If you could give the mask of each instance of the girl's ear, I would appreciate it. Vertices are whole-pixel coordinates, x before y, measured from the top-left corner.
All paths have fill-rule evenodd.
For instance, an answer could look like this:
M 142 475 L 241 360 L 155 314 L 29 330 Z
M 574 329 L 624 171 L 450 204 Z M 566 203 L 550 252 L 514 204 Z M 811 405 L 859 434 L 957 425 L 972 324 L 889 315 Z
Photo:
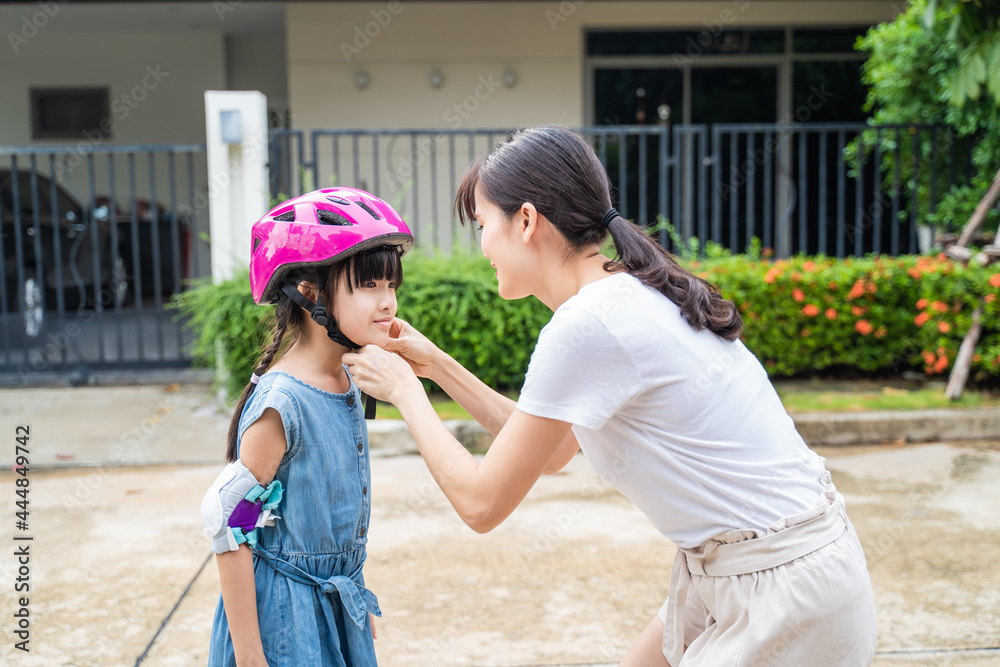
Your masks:
M 303 281 L 298 284 L 298 291 L 313 302 L 317 302 L 319 295 L 315 284 L 307 281 Z

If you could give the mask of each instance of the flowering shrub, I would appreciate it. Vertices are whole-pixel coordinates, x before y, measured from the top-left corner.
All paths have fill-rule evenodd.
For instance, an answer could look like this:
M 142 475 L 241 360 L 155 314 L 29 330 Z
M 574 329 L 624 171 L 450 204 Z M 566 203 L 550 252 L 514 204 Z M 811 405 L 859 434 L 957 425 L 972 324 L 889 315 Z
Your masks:
M 972 321 L 972 312 L 982 297 L 984 301 L 983 329 L 972 364 L 972 379 L 985 380 L 1000 375 L 1000 327 L 998 295 L 1000 291 L 1000 267 L 966 267 L 940 254 L 936 256 L 829 259 L 818 257 L 770 261 L 739 256 L 683 261 L 687 267 L 713 284 L 737 304 L 745 320 L 744 343 L 755 353 L 772 375 L 791 376 L 826 370 L 897 373 L 906 370 L 919 370 L 931 375 L 947 376 Z

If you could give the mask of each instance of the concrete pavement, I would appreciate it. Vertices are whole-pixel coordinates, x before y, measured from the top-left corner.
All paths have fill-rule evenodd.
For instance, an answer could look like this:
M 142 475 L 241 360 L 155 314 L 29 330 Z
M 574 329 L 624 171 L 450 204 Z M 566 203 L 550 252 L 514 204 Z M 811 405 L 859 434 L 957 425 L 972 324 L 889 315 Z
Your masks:
M 59 389 L 0 389 L 0 430 L 8 443 L 0 449 L 0 498 L 5 498 L 0 530 L 0 642 L 0 663 L 7 665 L 133 665 L 189 584 L 193 583 L 142 665 L 203 665 L 219 583 L 213 561 L 202 570 L 207 553 L 198 515 L 201 496 L 220 468 L 229 415 L 219 409 L 206 385 Z M 674 549 L 631 504 L 599 480 L 579 455 L 561 475 L 543 478 L 510 519 L 489 535 L 476 535 L 459 521 L 417 456 L 390 456 L 407 448 L 373 436 L 373 512 L 366 576 L 384 611 L 376 644 L 381 665 L 613 665 L 665 597 Z M 1000 639 L 1000 531 L 1000 440 L 915 445 L 820 447 L 865 546 L 878 604 L 880 665 L 1000 665 Z M 18 425 L 30 425 L 28 529 L 16 529 L 17 474 L 10 472 Z M 16 649 L 14 614 L 21 608 L 14 586 L 20 574 L 13 550 L 29 543 L 30 654 Z

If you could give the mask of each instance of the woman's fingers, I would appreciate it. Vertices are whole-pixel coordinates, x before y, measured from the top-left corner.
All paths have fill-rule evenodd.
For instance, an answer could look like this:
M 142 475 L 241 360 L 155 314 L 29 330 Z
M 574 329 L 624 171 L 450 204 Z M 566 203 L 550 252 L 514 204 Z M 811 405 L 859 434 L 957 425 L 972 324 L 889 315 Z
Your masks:
M 355 352 L 350 352 L 344 355 L 343 362 L 348 365 L 355 382 L 363 392 L 377 399 L 393 403 L 392 391 L 404 389 L 408 380 L 416 382 L 413 372 L 403 359 L 374 345 L 368 345 Z

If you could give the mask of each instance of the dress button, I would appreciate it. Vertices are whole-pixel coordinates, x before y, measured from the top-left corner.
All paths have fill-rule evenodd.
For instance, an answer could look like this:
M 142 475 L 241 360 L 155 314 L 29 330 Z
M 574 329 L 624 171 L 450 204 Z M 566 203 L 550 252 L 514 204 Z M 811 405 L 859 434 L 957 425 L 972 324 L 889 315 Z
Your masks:
M 353 395 L 352 397 L 348 397 L 346 402 L 348 406 L 353 406 L 355 401 Z
M 357 448 L 359 452 L 362 452 L 364 447 L 362 442 L 358 442 L 357 444 Z
M 366 528 L 364 527 L 363 526 L 360 530 L 360 536 L 363 537 L 366 535 Z
M 363 486 L 363 495 L 367 495 L 367 486 Z

